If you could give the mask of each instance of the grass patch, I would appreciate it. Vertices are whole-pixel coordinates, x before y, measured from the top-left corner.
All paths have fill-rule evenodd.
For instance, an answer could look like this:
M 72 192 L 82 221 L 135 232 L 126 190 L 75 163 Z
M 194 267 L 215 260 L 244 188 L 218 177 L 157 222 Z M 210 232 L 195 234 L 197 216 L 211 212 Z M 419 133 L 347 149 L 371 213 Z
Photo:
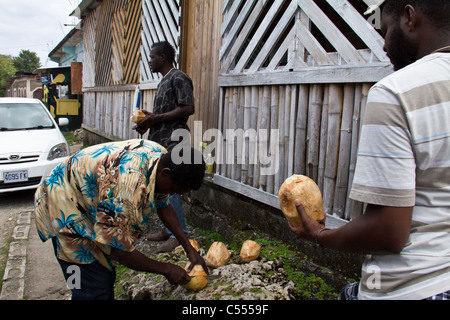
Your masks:
M 127 293 L 125 289 L 120 285 L 118 285 L 120 280 L 127 280 L 134 276 L 133 271 L 133 270 L 119 263 L 116 267 L 116 280 L 114 288 L 114 295 L 116 299 L 127 299 Z
M 74 131 L 63 131 L 62 133 L 66 139 L 69 145 L 73 145 L 82 142 L 74 135 Z
M 253 240 L 262 246 L 260 256 L 270 261 L 276 260 L 281 262 L 287 278 L 295 283 L 294 295 L 296 299 L 333 300 L 337 298 L 338 294 L 333 286 L 329 285 L 323 278 L 316 274 L 308 272 L 302 266 L 302 260 L 308 260 L 308 257 L 303 254 L 293 247 L 288 245 L 281 241 L 264 238 L 258 238 Z M 205 249 L 207 250 L 213 242 L 218 241 L 225 243 L 229 249 L 234 251 L 239 252 L 243 242 L 242 239 L 247 239 L 246 235 L 241 233 L 236 233 L 230 244 L 218 233 L 214 232 L 210 232 L 196 228 L 197 233 L 206 239 Z M 270 271 L 266 276 L 271 276 Z

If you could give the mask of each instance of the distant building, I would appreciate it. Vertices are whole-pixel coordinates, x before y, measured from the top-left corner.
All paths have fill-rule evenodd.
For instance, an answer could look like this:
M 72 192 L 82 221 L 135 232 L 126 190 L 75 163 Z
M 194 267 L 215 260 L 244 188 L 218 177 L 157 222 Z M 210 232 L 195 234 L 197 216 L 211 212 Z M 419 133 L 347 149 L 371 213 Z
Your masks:
M 55 62 L 61 67 L 66 66 L 70 67 L 72 62 L 82 62 L 83 48 L 83 34 L 81 29 L 73 28 L 48 55 L 51 61 Z
M 37 80 L 36 75 L 31 73 L 19 72 L 14 75 L 10 77 L 6 80 L 4 84 L 5 90 L 5 97 L 18 97 L 33 98 L 42 99 L 43 95 L 42 85 L 40 81 Z
M 43 95 L 42 100 L 47 107 L 54 118 L 65 118 L 69 119 L 69 129 L 74 130 L 81 127 L 82 117 L 83 96 L 82 89 L 82 60 L 83 53 L 82 30 L 74 27 L 56 46 L 48 55 L 51 61 L 55 62 L 59 65 L 55 67 L 42 67 L 34 71 L 41 77 L 41 85 L 43 89 Z

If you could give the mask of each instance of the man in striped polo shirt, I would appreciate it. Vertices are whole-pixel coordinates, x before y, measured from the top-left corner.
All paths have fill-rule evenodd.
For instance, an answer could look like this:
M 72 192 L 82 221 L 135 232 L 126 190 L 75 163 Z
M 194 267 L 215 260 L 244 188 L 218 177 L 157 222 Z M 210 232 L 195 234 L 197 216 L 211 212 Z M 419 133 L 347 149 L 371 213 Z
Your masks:
M 362 274 L 360 282 L 347 286 L 341 293 L 340 299 L 447 299 L 450 295 L 450 20 L 450 0 L 385 0 L 382 16 L 382 29 L 385 39 L 385 49 L 396 71 L 376 84 L 370 91 L 363 122 L 356 169 L 350 198 L 368 204 L 363 216 L 354 219 L 343 227 L 331 230 L 324 228 L 307 217 L 302 206 L 298 202 L 298 210 L 304 222 L 302 227 L 290 229 L 301 237 L 315 241 L 320 245 L 340 250 L 367 254 L 362 267 Z

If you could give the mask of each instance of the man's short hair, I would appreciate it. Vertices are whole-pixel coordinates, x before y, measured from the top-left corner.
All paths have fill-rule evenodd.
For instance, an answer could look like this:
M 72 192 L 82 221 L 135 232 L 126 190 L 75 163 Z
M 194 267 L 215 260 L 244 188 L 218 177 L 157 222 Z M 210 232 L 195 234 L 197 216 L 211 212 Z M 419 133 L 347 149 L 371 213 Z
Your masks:
M 383 7 L 383 11 L 389 15 L 396 17 L 399 17 L 402 13 L 406 5 L 408 4 L 420 9 L 430 20 L 436 28 L 439 28 L 448 30 L 450 27 L 450 1 L 448 0 L 386 0 Z
M 164 54 L 168 60 L 170 62 L 174 64 L 175 62 L 175 57 L 176 53 L 174 48 L 173 47 L 169 42 L 165 41 L 160 41 L 162 42 L 157 42 L 152 45 L 151 48 L 152 49 L 157 49 L 160 54 Z
M 205 173 L 206 165 L 203 156 L 200 151 L 190 148 L 190 157 L 187 157 L 188 161 L 177 164 L 173 161 L 172 153 L 169 152 L 162 156 L 160 161 L 160 165 L 171 170 L 171 180 L 176 184 L 183 187 L 187 187 L 192 190 L 197 190 L 201 187 Z

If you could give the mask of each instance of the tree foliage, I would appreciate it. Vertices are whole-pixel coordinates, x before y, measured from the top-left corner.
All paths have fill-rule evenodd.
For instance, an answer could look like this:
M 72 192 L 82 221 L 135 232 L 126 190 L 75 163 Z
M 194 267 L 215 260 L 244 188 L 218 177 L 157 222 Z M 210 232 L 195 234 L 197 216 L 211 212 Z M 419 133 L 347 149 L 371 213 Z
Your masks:
M 11 56 L 3 55 L 0 54 L 0 96 L 4 96 L 4 90 L 3 86 L 7 78 L 15 74 L 16 70 L 14 66 L 13 59 Z
M 17 72 L 32 72 L 36 69 L 40 67 L 41 67 L 40 59 L 35 52 L 34 52 L 27 50 L 22 50 L 19 54 L 18 56 L 13 58 L 14 67 L 16 68 Z
M 13 63 L 13 59 L 11 56 L 3 55 L 0 54 L 0 86 L 3 85 L 4 81 L 10 76 L 14 75 L 16 72 L 16 70 Z

